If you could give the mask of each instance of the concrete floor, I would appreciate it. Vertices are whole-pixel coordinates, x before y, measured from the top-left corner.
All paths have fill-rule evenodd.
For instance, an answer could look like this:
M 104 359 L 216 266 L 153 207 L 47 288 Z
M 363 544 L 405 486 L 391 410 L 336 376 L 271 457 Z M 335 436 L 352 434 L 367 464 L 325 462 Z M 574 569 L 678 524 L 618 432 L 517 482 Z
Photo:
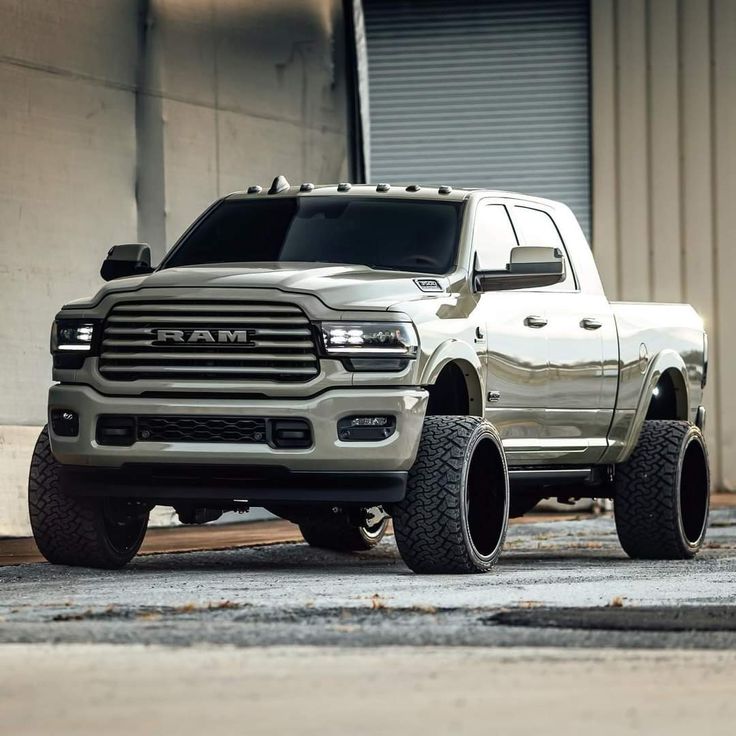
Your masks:
M 131 731 L 198 733 L 216 723 L 221 730 L 248 727 L 249 733 L 362 734 L 384 728 L 409 733 L 487 733 L 490 727 L 509 733 L 655 733 L 733 733 L 736 707 L 736 507 L 715 509 L 705 551 L 690 562 L 633 562 L 621 553 L 611 517 L 513 525 L 502 560 L 493 574 L 477 576 L 415 576 L 402 564 L 390 537 L 372 552 L 353 556 L 318 551 L 301 544 L 139 557 L 122 572 L 102 572 L 37 564 L 0 567 L 0 720 L 8 733 L 127 733 Z
M 386 649 L 276 648 L 271 649 L 122 647 L 106 645 L 7 645 L 0 648 L 0 709 L 4 734 L 45 734 L 73 733 L 77 736 L 169 733 L 185 736 L 211 732 L 311 736 L 398 733 L 408 736 L 434 734 L 586 734 L 619 736 L 623 733 L 714 736 L 732 734 L 736 716 L 734 690 L 735 652 L 656 652 L 609 651 L 596 653 L 571 649 L 391 648 Z

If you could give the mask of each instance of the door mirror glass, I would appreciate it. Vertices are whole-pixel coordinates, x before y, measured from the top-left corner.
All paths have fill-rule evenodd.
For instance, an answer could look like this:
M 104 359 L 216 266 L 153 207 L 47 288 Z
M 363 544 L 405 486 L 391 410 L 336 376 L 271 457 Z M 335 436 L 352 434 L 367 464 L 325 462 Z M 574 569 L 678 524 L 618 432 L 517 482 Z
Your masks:
M 474 278 L 475 290 L 482 291 L 539 288 L 564 281 L 566 275 L 565 260 L 561 249 L 554 247 L 530 247 L 516 247 L 511 250 L 510 258 L 505 270 L 497 271 L 476 271 Z
M 114 245 L 109 251 L 106 258 L 103 262 L 100 272 L 101 277 L 106 281 L 128 276 L 148 274 L 152 272 L 150 247 L 144 243 L 133 243 L 129 244 Z

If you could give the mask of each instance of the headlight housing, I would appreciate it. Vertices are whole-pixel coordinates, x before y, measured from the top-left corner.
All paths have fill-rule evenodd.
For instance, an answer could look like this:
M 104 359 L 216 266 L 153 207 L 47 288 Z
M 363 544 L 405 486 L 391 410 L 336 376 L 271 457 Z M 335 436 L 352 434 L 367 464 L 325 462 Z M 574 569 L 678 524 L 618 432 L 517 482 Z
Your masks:
M 98 346 L 98 338 L 100 322 L 87 319 L 59 319 L 54 321 L 51 330 L 50 348 L 54 361 L 54 368 L 71 369 L 80 368 L 85 358 L 90 355 L 96 354 Z
M 83 351 L 90 352 L 92 349 L 96 323 L 84 320 L 64 320 L 55 320 L 52 326 L 51 337 L 51 354 L 63 351 Z
M 321 326 L 322 344 L 326 355 L 338 357 L 361 357 L 414 358 L 418 350 L 418 337 L 413 324 L 406 322 L 322 322 Z

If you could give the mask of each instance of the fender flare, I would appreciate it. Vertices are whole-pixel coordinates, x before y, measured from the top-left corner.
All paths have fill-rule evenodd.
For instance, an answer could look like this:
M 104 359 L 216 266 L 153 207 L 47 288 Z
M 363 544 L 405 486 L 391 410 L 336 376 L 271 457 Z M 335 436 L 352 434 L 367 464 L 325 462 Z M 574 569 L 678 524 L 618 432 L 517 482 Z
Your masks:
M 480 359 L 475 350 L 467 344 L 456 339 L 449 339 L 439 345 L 427 361 L 420 376 L 420 386 L 428 386 L 434 384 L 443 369 L 452 362 L 461 368 L 465 377 L 472 413 L 478 416 L 484 416 L 485 400 L 483 369 Z
M 675 389 L 683 392 L 683 398 L 678 403 L 678 413 L 684 412 L 685 418 L 689 418 L 689 390 L 687 368 L 683 359 L 675 350 L 665 349 L 660 352 L 652 359 L 644 377 L 635 413 L 626 437 L 624 453 L 615 462 L 624 462 L 630 455 L 638 441 L 650 404 L 652 394 L 660 379 L 667 371 L 675 371 L 681 379 Z

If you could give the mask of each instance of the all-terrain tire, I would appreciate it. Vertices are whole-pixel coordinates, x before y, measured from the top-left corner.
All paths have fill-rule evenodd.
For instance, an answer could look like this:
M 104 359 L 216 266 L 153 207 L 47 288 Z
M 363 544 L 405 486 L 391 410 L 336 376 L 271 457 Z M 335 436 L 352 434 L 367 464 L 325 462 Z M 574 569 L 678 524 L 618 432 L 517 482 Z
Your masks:
M 642 559 L 691 559 L 702 546 L 706 531 L 709 509 L 709 475 L 707 451 L 702 433 L 698 427 L 685 421 L 663 420 L 645 421 L 637 446 L 629 459 L 616 467 L 615 482 L 614 514 L 618 536 L 622 547 L 630 557 Z
M 318 515 L 312 515 L 299 522 L 300 531 L 305 540 L 310 546 L 325 549 L 348 552 L 369 550 L 378 544 L 384 536 L 388 522 L 387 517 L 371 528 L 366 523 L 358 524 L 354 523 L 346 514 L 326 512 Z
M 33 453 L 29 477 L 28 499 L 31 525 L 35 541 L 42 555 L 51 563 L 65 565 L 110 569 L 120 568 L 129 562 L 138 551 L 145 535 L 148 521 L 148 509 L 134 506 L 134 515 L 113 515 L 111 508 L 119 509 L 125 502 L 112 502 L 102 498 L 72 498 L 63 493 L 60 481 L 60 465 L 51 452 L 47 428 L 43 428 Z
M 504 542 L 508 523 L 509 503 L 508 471 L 500 437 L 492 425 L 478 417 L 454 416 L 429 416 L 425 420 L 416 461 L 410 472 L 404 500 L 392 506 L 394 532 L 399 551 L 404 561 L 414 572 L 431 574 L 448 573 L 458 574 L 487 572 L 495 565 Z

